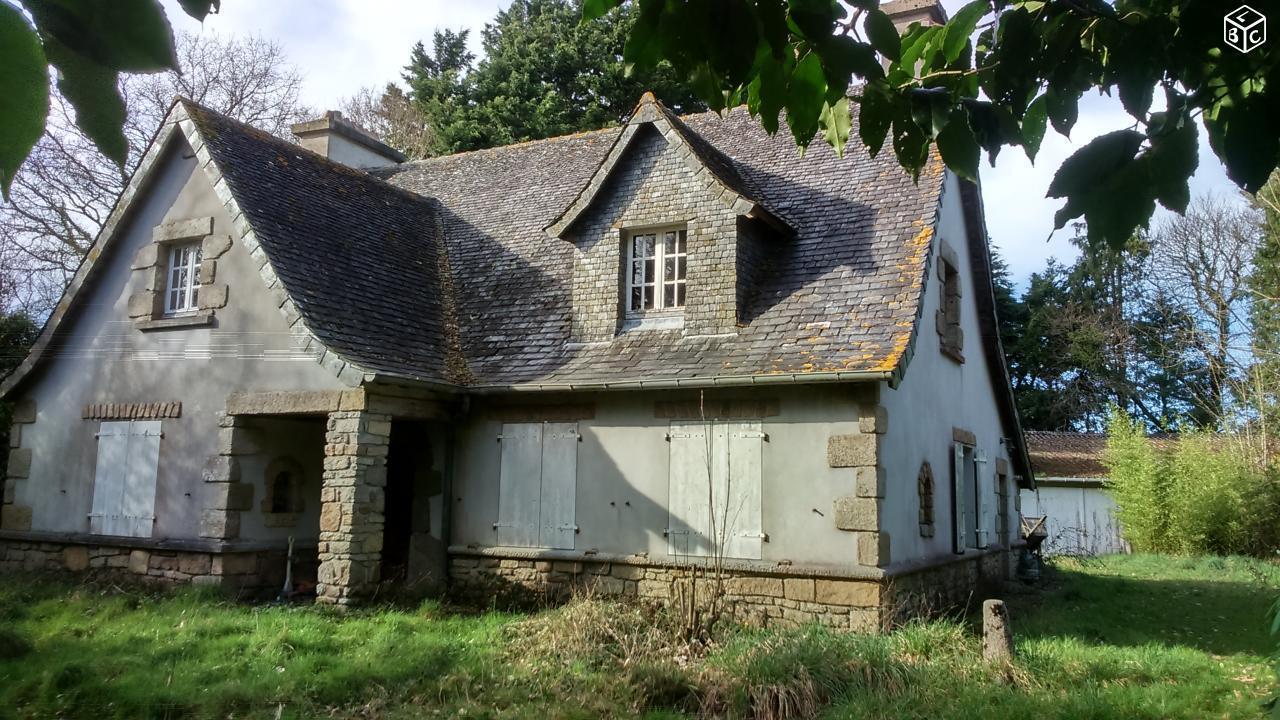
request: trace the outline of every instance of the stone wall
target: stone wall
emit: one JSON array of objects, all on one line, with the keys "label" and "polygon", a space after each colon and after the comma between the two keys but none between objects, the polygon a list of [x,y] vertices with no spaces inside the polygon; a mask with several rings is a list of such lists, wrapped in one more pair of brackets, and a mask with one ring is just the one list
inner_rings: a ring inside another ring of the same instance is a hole
[{"label": "stone wall", "polygon": [[572,338],[577,342],[610,341],[619,331],[624,313],[625,229],[685,225],[687,232],[687,299],[683,314],[685,335],[736,333],[738,292],[737,261],[737,219],[690,169],[683,156],[690,150],[670,142],[654,128],[643,125],[594,206],[577,224],[571,238],[577,250],[573,284]]},{"label": "stone wall", "polygon": [[931,616],[956,609],[971,609],[986,598],[999,595],[1001,586],[1005,579],[1007,551],[996,550],[985,552],[974,551],[916,571],[901,573],[887,579],[885,588],[886,604],[890,609],[890,621],[897,624],[913,617]]},{"label": "stone wall", "polygon": [[155,549],[121,546],[2,538],[0,542],[0,573],[24,571],[51,572],[90,572],[126,580],[152,582],[169,585],[188,584],[214,586],[247,595],[270,594],[279,590],[283,582],[285,552],[281,550],[258,550],[238,552],[218,552],[203,550]]},{"label": "stone wall", "polygon": [[[692,568],[661,564],[634,562],[547,561],[479,556],[455,556],[450,559],[451,594],[459,599],[482,604],[523,605],[552,604],[566,600],[576,591],[645,602],[678,604],[690,595]],[[737,620],[755,625],[784,626],[814,622],[835,628],[868,632],[881,629],[881,581],[725,571],[722,578],[727,611]],[[712,581],[698,569],[698,594],[706,593]]]}]

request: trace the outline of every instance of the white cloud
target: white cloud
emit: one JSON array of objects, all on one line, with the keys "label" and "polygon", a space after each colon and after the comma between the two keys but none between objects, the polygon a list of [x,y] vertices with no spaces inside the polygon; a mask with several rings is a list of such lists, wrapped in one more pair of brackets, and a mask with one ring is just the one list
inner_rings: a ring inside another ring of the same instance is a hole
[{"label": "white cloud", "polygon": [[472,49],[479,55],[479,35],[484,23],[509,2],[502,0],[451,2],[447,0],[420,0],[410,3],[387,0],[271,0],[223,0],[220,13],[207,17],[203,25],[183,13],[176,0],[162,0],[168,15],[176,29],[243,36],[259,36],[278,41],[305,76],[302,101],[318,110],[331,109],[364,86],[380,86],[390,81],[399,81],[402,67],[407,63],[412,45],[421,40],[429,45],[433,30],[470,28]]}]

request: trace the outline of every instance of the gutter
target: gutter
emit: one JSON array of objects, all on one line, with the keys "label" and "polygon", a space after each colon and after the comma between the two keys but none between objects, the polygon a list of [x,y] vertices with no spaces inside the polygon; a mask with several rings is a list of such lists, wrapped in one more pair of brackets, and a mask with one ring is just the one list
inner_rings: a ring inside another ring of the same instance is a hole
[{"label": "gutter", "polygon": [[480,385],[468,387],[468,391],[483,395],[514,392],[645,390],[723,387],[749,387],[754,386],[854,382],[893,381],[894,371],[837,371],[817,373],[788,373],[771,375],[723,376],[705,378],[639,379],[585,383],[526,383],[511,385]]}]

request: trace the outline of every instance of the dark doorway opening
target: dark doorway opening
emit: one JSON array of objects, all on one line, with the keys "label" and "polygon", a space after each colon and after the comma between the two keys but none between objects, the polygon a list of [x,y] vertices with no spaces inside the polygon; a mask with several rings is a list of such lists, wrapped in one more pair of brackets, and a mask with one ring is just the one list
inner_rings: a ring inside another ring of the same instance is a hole
[{"label": "dark doorway opening", "polygon": [[408,575],[415,524],[416,491],[423,472],[432,468],[432,455],[430,437],[427,424],[423,422],[396,419],[392,424],[387,461],[387,482],[385,490],[384,529],[381,568],[381,580],[386,581],[404,581]]}]

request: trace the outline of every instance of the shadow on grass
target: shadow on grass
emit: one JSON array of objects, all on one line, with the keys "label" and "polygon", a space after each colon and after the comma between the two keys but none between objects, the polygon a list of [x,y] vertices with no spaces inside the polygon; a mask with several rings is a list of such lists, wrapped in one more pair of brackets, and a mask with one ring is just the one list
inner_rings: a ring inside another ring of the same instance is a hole
[{"label": "shadow on grass", "polygon": [[1267,613],[1279,592],[1272,578],[1248,578],[1221,568],[1188,566],[1187,577],[1157,578],[1143,576],[1140,564],[1103,558],[1085,561],[1090,567],[1086,570],[1074,561],[1049,570],[1046,589],[1038,595],[1011,598],[1015,631],[1020,638],[1074,638],[1086,643],[1133,647],[1151,644],[1191,648],[1218,655],[1247,655],[1265,658],[1275,647],[1267,631]]}]

